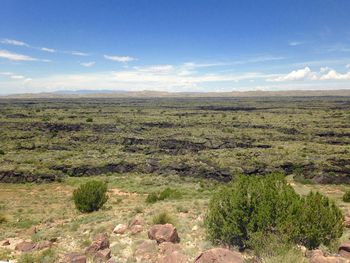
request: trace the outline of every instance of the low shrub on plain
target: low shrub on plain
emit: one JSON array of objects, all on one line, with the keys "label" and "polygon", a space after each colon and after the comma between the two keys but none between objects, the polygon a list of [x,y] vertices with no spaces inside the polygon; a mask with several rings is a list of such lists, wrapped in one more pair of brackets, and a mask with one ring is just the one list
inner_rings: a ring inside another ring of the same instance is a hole
[{"label": "low shrub on plain", "polygon": [[107,183],[101,181],[93,180],[81,185],[74,191],[73,196],[74,202],[77,209],[82,212],[91,212],[99,210],[108,200],[107,189]]}]

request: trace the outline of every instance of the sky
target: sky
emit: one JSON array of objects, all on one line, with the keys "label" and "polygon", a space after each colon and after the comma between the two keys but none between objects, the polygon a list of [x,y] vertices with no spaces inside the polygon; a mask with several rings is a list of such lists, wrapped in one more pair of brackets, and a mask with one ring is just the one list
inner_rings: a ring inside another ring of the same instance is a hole
[{"label": "sky", "polygon": [[344,0],[199,0],[44,0],[0,0],[0,94],[48,92],[63,90],[151,90],[177,92],[209,92],[261,90],[311,90],[350,89],[350,0]]}]

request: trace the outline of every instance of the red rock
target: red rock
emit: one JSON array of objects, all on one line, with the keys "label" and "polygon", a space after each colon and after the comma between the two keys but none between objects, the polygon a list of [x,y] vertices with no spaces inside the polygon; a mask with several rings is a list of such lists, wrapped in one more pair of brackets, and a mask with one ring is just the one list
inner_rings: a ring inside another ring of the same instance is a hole
[{"label": "red rock", "polygon": [[197,263],[214,263],[212,262],[219,263],[243,263],[244,259],[240,253],[232,251],[227,249],[221,248],[214,248],[203,252],[196,258],[194,262]]},{"label": "red rock", "polygon": [[339,246],[338,252],[342,257],[350,259],[350,240],[349,240],[347,241],[346,241]]},{"label": "red rock", "polygon": [[98,234],[95,238],[93,243],[86,249],[86,253],[89,254],[95,254],[97,251],[107,249],[105,248],[109,248],[110,243],[109,242],[108,235],[105,233],[101,234]]},{"label": "red rock", "polygon": [[52,246],[52,242],[48,241],[42,241],[38,243],[35,245],[35,249],[37,250],[40,250],[51,247]]},{"label": "red rock", "polygon": [[133,225],[130,229],[131,234],[133,235],[139,233],[143,231],[143,227],[140,225]]},{"label": "red rock", "polygon": [[108,247],[107,249],[105,249],[97,251],[94,257],[94,261],[97,262],[105,262],[111,258],[111,251]]},{"label": "red rock", "polygon": [[65,263],[86,263],[86,256],[75,252],[71,252],[73,253],[66,254],[64,260]]},{"label": "red rock", "polygon": [[141,218],[137,216],[129,223],[129,228],[130,228],[135,225],[142,225],[144,224],[144,220]]},{"label": "red rock", "polygon": [[31,242],[28,242],[24,241],[19,243],[18,243],[15,248],[15,250],[22,252],[28,252],[34,250],[35,246],[35,244]]},{"label": "red rock", "polygon": [[136,249],[134,253],[134,257],[136,258],[138,262],[147,262],[152,260],[150,259],[155,259],[157,255],[157,249],[158,249],[156,241],[146,240],[144,242],[139,245]]},{"label": "red rock", "polygon": [[118,234],[124,234],[126,232],[127,228],[127,226],[123,224],[119,224],[114,228],[113,233]]},{"label": "red rock", "polygon": [[9,240],[5,240],[2,245],[2,246],[6,246],[10,245],[10,241]]},{"label": "red rock", "polygon": [[315,250],[311,251],[310,263],[348,263],[349,261],[344,258],[332,256],[324,256],[323,252],[320,250]]},{"label": "red rock", "polygon": [[166,224],[164,225],[158,224],[152,226],[148,233],[148,237],[152,240],[156,240],[158,244],[159,243],[166,242],[170,242],[175,243],[180,242],[180,239],[177,233],[177,231],[175,227],[171,224]]},{"label": "red rock", "polygon": [[117,262],[114,258],[110,258],[107,262],[108,263],[117,263]]},{"label": "red rock", "polygon": [[161,257],[157,262],[158,263],[184,263],[188,262],[188,261],[185,255],[184,255],[178,251],[174,251],[172,252],[167,254]]},{"label": "red rock", "polygon": [[181,249],[179,245],[180,244],[176,244],[169,242],[164,242],[160,244],[159,245],[158,247],[161,254],[170,254],[176,251],[181,251]]}]

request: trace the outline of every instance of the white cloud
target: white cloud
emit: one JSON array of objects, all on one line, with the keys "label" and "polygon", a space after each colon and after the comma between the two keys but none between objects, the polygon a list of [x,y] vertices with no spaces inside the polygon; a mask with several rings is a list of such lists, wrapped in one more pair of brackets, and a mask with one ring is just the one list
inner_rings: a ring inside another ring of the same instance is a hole
[{"label": "white cloud", "polygon": [[39,78],[33,78],[26,86],[27,89],[34,90],[40,90],[51,91],[63,89],[94,89],[102,87],[105,89],[142,90],[175,91],[189,91],[202,90],[202,86],[211,85],[220,85],[227,88],[231,87],[240,81],[254,79],[264,79],[270,76],[255,72],[249,72],[233,74],[207,74],[191,73],[187,75],[181,75],[183,65],[176,66],[172,65],[152,65],[117,71],[90,73],[55,75]]},{"label": "white cloud", "polygon": [[46,52],[53,53],[57,51],[54,49],[43,47],[39,49],[42,51],[44,51]]},{"label": "white cloud", "polygon": [[78,51],[73,51],[69,52],[73,55],[80,56],[89,56],[89,54],[87,53],[82,52]]},{"label": "white cloud", "polygon": [[0,43],[6,44],[18,46],[24,46],[28,47],[30,46],[26,43],[21,41],[10,39],[4,39],[0,41],[2,42]]},{"label": "white cloud", "polygon": [[24,79],[25,77],[21,75],[11,75],[10,78],[13,79]]},{"label": "white cloud", "polygon": [[6,50],[0,50],[0,58],[4,58],[13,61],[37,61],[38,59],[25,55],[11,52]]},{"label": "white cloud", "polygon": [[267,79],[267,81],[277,82],[290,81],[302,80],[309,79],[316,79],[316,76],[314,72],[313,73],[309,67],[305,67],[304,69],[295,70],[285,75],[275,77]]},{"label": "white cloud", "polygon": [[105,59],[114,61],[126,63],[126,62],[130,62],[135,60],[137,59],[129,56],[118,56],[104,55],[104,57]]},{"label": "white cloud", "polygon": [[348,64],[347,63],[346,68],[350,68],[350,64]]},{"label": "white cloud", "polygon": [[140,67],[134,67],[134,69],[139,71],[142,72],[159,73],[167,73],[173,70],[174,68],[174,66],[172,65],[152,65],[154,66]]},{"label": "white cloud", "polygon": [[9,72],[0,72],[0,75],[6,76],[10,76],[14,74],[15,73]]},{"label": "white cloud", "polygon": [[287,44],[289,44],[289,46],[298,46],[303,44],[303,42],[297,41],[291,41]]},{"label": "white cloud", "polygon": [[319,79],[322,80],[350,80],[350,72],[345,73],[343,74],[339,73],[336,71],[332,69],[326,68],[321,68],[321,72],[322,74]]},{"label": "white cloud", "polygon": [[274,77],[266,79],[266,81],[275,82],[299,81],[302,80],[316,81],[333,80],[350,80],[350,72],[342,73],[340,73],[333,69],[326,67],[324,67],[320,68],[319,72],[315,72],[310,69],[309,67],[305,67],[304,69],[295,70],[285,75],[278,75]]},{"label": "white cloud", "polygon": [[25,78],[25,76],[17,74],[10,72],[0,72],[0,76],[4,76],[10,79],[17,80],[24,80]]},{"label": "white cloud", "polygon": [[80,63],[81,66],[88,67],[93,67],[91,66],[95,65],[96,62],[94,61],[90,61],[92,62],[84,62]]}]

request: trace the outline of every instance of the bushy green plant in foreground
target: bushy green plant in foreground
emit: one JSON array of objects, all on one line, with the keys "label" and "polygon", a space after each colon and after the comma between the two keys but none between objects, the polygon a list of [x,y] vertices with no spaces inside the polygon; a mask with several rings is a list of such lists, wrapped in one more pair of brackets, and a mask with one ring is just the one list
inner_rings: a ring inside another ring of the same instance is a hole
[{"label": "bushy green plant in foreground", "polygon": [[93,180],[81,185],[79,188],[74,191],[73,196],[74,201],[77,209],[82,212],[90,212],[99,210],[106,202],[108,200],[107,189],[107,183],[101,181],[97,181]]},{"label": "bushy green plant in foreground", "polygon": [[350,202],[350,191],[346,191],[343,196],[343,198],[342,198],[344,202]]},{"label": "bushy green plant in foreground", "polygon": [[254,248],[254,241],[263,236],[272,235],[278,235],[286,242],[304,245],[309,248],[313,248],[317,247],[321,244],[328,245],[334,240],[338,238],[342,235],[343,227],[343,217],[340,210],[332,201],[318,193],[311,193],[305,197],[300,197],[294,190],[285,180],[282,175],[275,174],[264,177],[252,176],[240,176],[232,183],[223,187],[213,195],[210,201],[208,211],[205,222],[209,238],[214,242],[237,246],[242,248],[249,247]]}]

